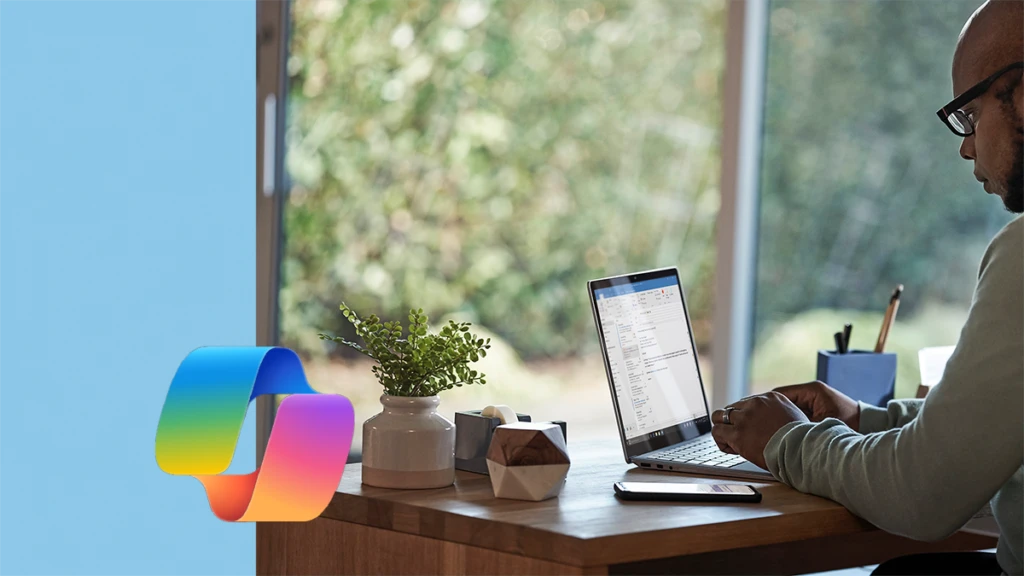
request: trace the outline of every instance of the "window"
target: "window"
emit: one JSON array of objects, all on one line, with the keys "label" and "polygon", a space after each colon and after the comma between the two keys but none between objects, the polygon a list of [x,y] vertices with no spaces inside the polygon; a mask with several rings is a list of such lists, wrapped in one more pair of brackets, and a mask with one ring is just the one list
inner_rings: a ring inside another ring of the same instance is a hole
[{"label": "window", "polygon": [[353,400],[360,421],[380,411],[379,389],[364,359],[350,357],[316,339],[318,331],[350,335],[336,306],[343,300],[359,312],[403,320],[409,308],[423,308],[435,323],[449,317],[473,321],[475,331],[493,338],[491,354],[478,365],[488,376],[487,386],[452,390],[442,398],[442,414],[501,402],[538,419],[566,419],[573,438],[616,435],[613,411],[585,286],[588,279],[664,266],[679,266],[705,377],[709,379],[715,219],[718,211],[720,88],[724,55],[725,1],[520,1],[326,2],[298,0],[292,6],[285,166],[291,183],[283,210],[284,247],[279,298],[281,343],[302,353],[313,387],[341,392]]},{"label": "window", "polygon": [[814,379],[816,349],[833,348],[832,335],[847,322],[853,322],[852,348],[873,348],[889,296],[898,283],[906,286],[887,350],[899,353],[896,397],[913,396],[918,383],[917,349],[927,346],[955,344],[969,306],[981,255],[988,241],[1010,218],[997,199],[987,197],[956,150],[960,143],[936,118],[933,111],[951,99],[950,68],[954,46],[962,25],[980,1],[940,0],[925,2],[774,0],[770,6],[754,330],[755,348],[751,371],[752,393],[780,385]]}]

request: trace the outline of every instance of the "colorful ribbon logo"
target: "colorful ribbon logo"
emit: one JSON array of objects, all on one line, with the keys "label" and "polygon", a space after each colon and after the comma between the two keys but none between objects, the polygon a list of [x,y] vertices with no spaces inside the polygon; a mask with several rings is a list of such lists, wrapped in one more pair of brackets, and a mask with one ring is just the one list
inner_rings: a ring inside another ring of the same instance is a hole
[{"label": "colorful ribbon logo", "polygon": [[[156,440],[156,459],[161,469],[170,474],[195,476],[205,487],[211,508],[218,518],[228,521],[306,521],[317,517],[328,505],[340,482],[351,445],[355,411],[345,396],[317,393],[308,384],[298,356],[290,349],[279,347],[203,347],[193,351],[182,361],[172,381],[159,421]],[[289,394],[279,405],[261,467],[248,475],[223,475],[231,460],[249,403],[263,394]]]}]

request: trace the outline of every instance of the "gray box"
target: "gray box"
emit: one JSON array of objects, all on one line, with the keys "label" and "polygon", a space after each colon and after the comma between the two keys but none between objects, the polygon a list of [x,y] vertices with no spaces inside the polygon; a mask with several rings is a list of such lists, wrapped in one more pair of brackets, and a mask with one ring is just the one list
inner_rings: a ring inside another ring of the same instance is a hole
[{"label": "gray box", "polygon": [[[455,417],[456,432],[455,455],[455,468],[480,474],[489,475],[486,458],[494,429],[502,423],[498,417],[481,417],[482,410],[472,410],[474,411],[456,412]],[[559,425],[562,431],[563,439],[566,439],[566,424],[563,420],[550,422]],[[518,421],[523,422],[532,422],[530,415],[517,413]]]}]

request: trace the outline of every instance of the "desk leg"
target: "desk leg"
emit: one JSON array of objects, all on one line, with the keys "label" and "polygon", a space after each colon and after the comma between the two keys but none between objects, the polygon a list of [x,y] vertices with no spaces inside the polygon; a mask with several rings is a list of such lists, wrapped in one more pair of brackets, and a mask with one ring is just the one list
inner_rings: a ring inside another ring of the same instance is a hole
[{"label": "desk leg", "polygon": [[257,527],[257,574],[261,576],[316,574],[406,574],[413,575],[436,574],[478,574],[607,575],[607,567],[583,568],[399,532],[323,518],[303,523],[260,523]]}]

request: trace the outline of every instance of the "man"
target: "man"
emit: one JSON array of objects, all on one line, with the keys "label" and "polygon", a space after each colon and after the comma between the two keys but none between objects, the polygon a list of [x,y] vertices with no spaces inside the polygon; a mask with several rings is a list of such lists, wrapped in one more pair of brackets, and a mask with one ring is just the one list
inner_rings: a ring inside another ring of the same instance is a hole
[{"label": "man", "polygon": [[[989,501],[1001,532],[996,554],[974,553],[922,555],[896,559],[880,566],[876,573],[1023,573],[1024,538],[1024,305],[1024,219],[1017,217],[993,239],[981,261],[979,277],[969,316],[940,383],[922,400],[895,400],[884,409],[856,402],[820,382],[791,386],[744,399],[712,414],[713,434],[721,449],[738,454],[771,471],[777,479],[800,490],[833,499],[884,530],[919,540],[938,540],[953,534]],[[952,71],[954,99],[938,115],[961,140],[960,155],[973,163],[975,177],[1013,213],[1024,212],[1024,87],[1024,4],[1019,0],[993,0],[980,7],[963,28],[954,55]]]}]

